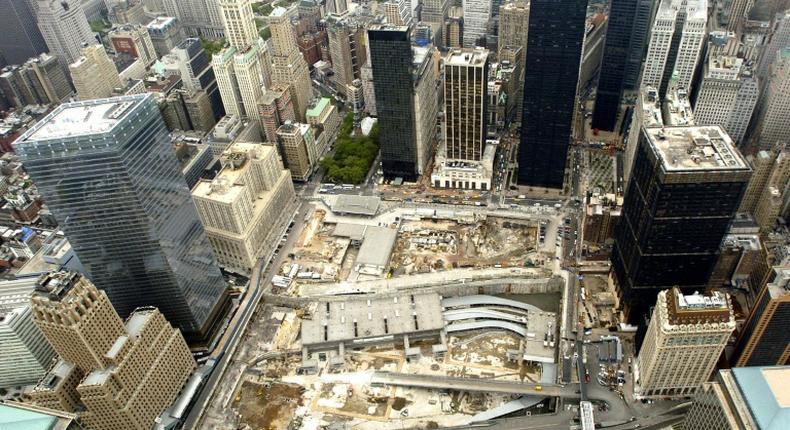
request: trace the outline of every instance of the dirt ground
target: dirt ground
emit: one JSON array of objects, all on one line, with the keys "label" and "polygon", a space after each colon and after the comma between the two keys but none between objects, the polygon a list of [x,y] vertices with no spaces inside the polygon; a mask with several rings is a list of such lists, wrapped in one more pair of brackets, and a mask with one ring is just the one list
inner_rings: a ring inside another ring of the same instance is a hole
[{"label": "dirt ground", "polygon": [[536,250],[537,226],[534,222],[507,220],[500,218],[491,217],[471,225],[463,225],[450,221],[409,221],[404,223],[396,243],[391,265],[396,272],[411,273],[425,273],[437,270],[461,267],[488,267],[499,264],[505,267],[522,267],[527,260]]},{"label": "dirt ground", "polygon": [[242,422],[257,430],[282,429],[286,428],[293,417],[293,413],[302,403],[301,395],[303,391],[302,387],[295,385],[279,383],[259,384],[249,381],[244,381],[232,404],[233,408],[239,411]]}]

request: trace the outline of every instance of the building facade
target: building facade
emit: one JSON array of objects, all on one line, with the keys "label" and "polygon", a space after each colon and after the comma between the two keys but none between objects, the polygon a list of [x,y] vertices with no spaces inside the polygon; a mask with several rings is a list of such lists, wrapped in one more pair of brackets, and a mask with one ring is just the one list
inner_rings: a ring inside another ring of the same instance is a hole
[{"label": "building facade", "polygon": [[735,352],[730,363],[735,367],[755,366],[782,365],[790,364],[790,334],[787,329],[790,318],[790,268],[779,266],[772,269],[758,294],[750,314],[739,334]]},{"label": "building facade", "polygon": [[38,26],[51,54],[57,56],[66,64],[72,63],[80,57],[83,44],[94,44],[98,43],[89,25],[80,0],[36,0],[36,13]]},{"label": "building facade", "polygon": [[277,129],[278,145],[284,162],[287,169],[289,169],[293,180],[303,182],[308,181],[316,166],[316,142],[315,135],[312,129],[308,124],[294,123],[285,123]]},{"label": "building facade", "polygon": [[119,75],[114,63],[107,54],[103,46],[98,44],[85,47],[81,50],[81,56],[73,63],[69,65],[69,69],[79,100],[89,100],[110,97],[115,89],[123,86]]},{"label": "building facade", "polygon": [[9,0],[0,2],[0,28],[4,28],[4,35],[0,40],[0,67],[6,64],[22,64],[30,58],[49,51],[47,46],[36,23],[36,16],[29,0]]},{"label": "building facade", "polygon": [[149,66],[155,62],[158,57],[149,33],[147,27],[140,24],[127,24],[113,28],[109,31],[107,36],[115,52],[123,52],[141,60],[145,66]]},{"label": "building facade", "polygon": [[278,7],[269,15],[269,23],[272,34],[272,42],[274,46],[272,53],[272,84],[290,85],[292,103],[297,120],[305,122],[305,113],[312,98],[312,82],[307,64],[298,48],[294,32],[286,9]]},{"label": "building facade", "polygon": [[264,96],[260,103],[260,108],[261,122],[263,135],[267,141],[273,144],[277,144],[277,131],[279,127],[289,121],[295,121],[295,115],[291,98],[291,92],[288,85],[280,85],[278,84],[267,90],[264,94]]},{"label": "building facade", "polygon": [[[35,322],[64,361],[73,364],[69,369],[73,375],[85,375],[74,389],[85,410],[79,409],[80,418],[90,428],[100,430],[151,429],[156,417],[174,401],[196,365],[182,334],[170,325],[161,313],[154,308],[136,309],[124,323],[114,309],[107,296],[81,275],[67,272],[54,272],[42,276],[31,300]],[[64,405],[51,401],[58,396],[53,393],[46,377],[30,395],[36,404],[60,410]],[[65,412],[79,412],[66,408]]]},{"label": "building facade", "polygon": [[571,130],[576,104],[576,90],[585,31],[586,3],[582,0],[533,0],[531,4],[528,47],[526,52],[523,109],[521,133],[518,155],[518,175],[517,180],[519,184],[551,188],[563,188],[566,160],[571,138]]},{"label": "building facade", "polygon": [[615,229],[615,242],[612,254],[612,265],[621,298],[628,308],[628,319],[633,322],[641,322],[654,302],[656,293],[663,289],[679,286],[685,293],[704,288],[717,260],[720,245],[737,210],[752,171],[730,139],[718,126],[667,127],[643,127],[635,154],[620,221]]},{"label": "building facade", "polygon": [[790,115],[790,46],[779,51],[771,68],[771,72],[764,94],[761,99],[756,116],[756,129],[753,137],[755,141],[753,147],[763,150],[769,150],[778,142],[790,142],[790,122],[786,120]]},{"label": "building facade", "polygon": [[486,138],[486,114],[488,102],[487,96],[488,78],[488,51],[484,49],[451,50],[444,59],[444,100],[446,156],[453,160],[478,161],[482,160]]},{"label": "building facade", "polygon": [[351,19],[347,18],[339,21],[330,21],[327,30],[333,72],[332,81],[336,90],[343,96],[347,98],[347,86],[357,79],[361,79],[361,68],[366,62],[366,39],[364,26]]},{"label": "building facade", "polygon": [[[432,134],[426,131],[420,132],[421,125],[429,125],[419,120],[428,116],[418,115],[417,109],[418,105],[424,107],[427,111],[437,104],[436,99],[430,100],[430,81],[436,82],[431,59],[424,47],[422,51],[412,50],[409,27],[382,25],[371,27],[368,31],[371,65],[376,103],[376,109],[379,120],[382,167],[386,177],[402,177],[409,180],[415,180],[425,169],[431,146],[427,146]],[[418,133],[422,133],[426,138],[418,145]],[[421,103],[418,98],[421,93],[425,95]],[[433,120],[435,137],[435,115]]]},{"label": "building facade", "polygon": [[234,143],[223,153],[221,160],[223,167],[213,180],[202,180],[192,191],[198,213],[219,263],[228,270],[249,274],[259,259],[270,255],[280,242],[281,234],[293,213],[295,202],[295,194],[289,172],[282,167],[275,146],[256,143]]},{"label": "building facade", "polygon": [[687,397],[693,395],[710,377],[722,352],[735,328],[735,319],[729,295],[717,292],[709,296],[697,294],[685,295],[677,288],[659,292],[646,336],[636,360],[634,396],[645,398]]},{"label": "building facade", "polygon": [[153,10],[149,9],[150,12],[159,11],[164,12],[166,16],[176,17],[182,24],[184,29],[190,36],[214,39],[224,37],[225,31],[219,6],[219,1],[215,0],[161,0],[161,6],[155,6]]},{"label": "building facade", "polygon": [[695,120],[698,125],[720,125],[731,137],[736,144],[741,145],[758,99],[759,90],[757,81],[744,63],[743,59],[731,56],[709,56],[703,67],[702,77],[696,91],[694,109]]},{"label": "building facade", "polygon": [[599,74],[595,105],[592,120],[592,127],[613,132],[617,123],[622,96],[625,89],[633,90],[635,85],[641,65],[645,42],[649,27],[649,23],[655,0],[613,0],[611,7],[607,26],[604,49]]},{"label": "building facade", "polygon": [[226,286],[211,250],[170,144],[170,139],[153,98],[146,94],[61,105],[17,140],[15,149],[71,244],[91,279],[110,296],[120,315],[128,315],[137,307],[155,305],[189,337],[200,338],[205,337],[226,303]]}]

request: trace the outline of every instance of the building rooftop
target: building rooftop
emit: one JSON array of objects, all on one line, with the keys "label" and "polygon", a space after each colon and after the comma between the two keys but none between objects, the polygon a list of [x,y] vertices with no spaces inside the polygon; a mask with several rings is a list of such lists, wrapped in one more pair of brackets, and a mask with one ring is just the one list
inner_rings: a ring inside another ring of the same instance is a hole
[{"label": "building rooftop", "polygon": [[174,24],[175,24],[176,18],[172,17],[158,17],[146,25],[149,30],[162,30]]},{"label": "building rooftop", "polygon": [[38,276],[29,276],[19,277],[15,279],[0,281],[0,315],[15,308],[27,306],[34,291],[37,282]]},{"label": "building rooftop", "polygon": [[212,181],[204,180],[197,183],[192,191],[194,197],[204,198],[229,204],[235,201],[242,194],[245,187],[241,179],[245,176],[246,168],[246,161],[251,157],[257,159],[264,159],[269,157],[271,152],[275,150],[273,146],[258,143],[236,142],[223,152],[223,157],[234,157],[234,163],[230,163],[223,167]]},{"label": "building rooftop", "polygon": [[332,212],[356,215],[369,216],[374,216],[378,210],[380,203],[380,198],[375,196],[363,196],[342,194],[337,196],[337,198],[331,206]]},{"label": "building rooftop", "polygon": [[75,419],[75,416],[61,412],[26,404],[12,402],[0,404],[0,429],[17,430],[66,430]]},{"label": "building rooftop", "polygon": [[640,93],[642,112],[642,119],[644,127],[650,127],[663,126],[663,118],[661,110],[661,104],[658,95],[658,91],[655,87],[649,86],[645,86]]},{"label": "building rooftop", "polygon": [[379,296],[372,298],[361,296],[349,296],[345,300],[319,301],[312,318],[303,320],[301,329],[302,345],[308,346],[326,343],[353,341],[359,345],[365,345],[363,339],[375,340],[384,336],[430,331],[437,331],[444,328],[440,296],[436,293],[426,293],[424,294],[403,294],[395,296]]},{"label": "building rooftop", "polygon": [[397,237],[397,230],[389,228],[383,227],[370,226],[365,229],[364,238],[355,263],[359,265],[363,265],[374,266],[383,268],[387,266]]},{"label": "building rooftop", "polygon": [[327,106],[330,102],[330,98],[326,97],[322,97],[312,106],[307,110],[306,115],[308,117],[318,117],[325,110]]},{"label": "building rooftop", "polygon": [[751,170],[740,153],[735,147],[729,135],[717,126],[676,126],[656,128],[643,128],[643,132],[648,136],[651,145],[660,157],[664,168],[668,172],[700,171]]},{"label": "building rooftop", "polygon": [[658,297],[666,306],[661,306],[662,312],[666,309],[662,320],[672,326],[724,323],[734,328],[735,324],[734,315],[729,298],[726,294],[717,291],[704,295],[697,293],[685,296],[677,287],[673,289],[661,292]]},{"label": "building rooftop", "polygon": [[790,380],[790,366],[777,366],[775,367],[751,367],[733,368],[732,372],[740,390],[756,422],[761,430],[781,430],[790,428],[790,385],[786,383]]},{"label": "building rooftop", "polygon": [[43,141],[78,137],[109,132],[131,112],[133,108],[141,104],[150,95],[134,95],[103,99],[66,103],[61,105],[30,129],[17,140],[16,145],[23,144],[32,141]]},{"label": "building rooftop", "polygon": [[489,54],[489,51],[485,49],[454,49],[449,51],[444,60],[446,65],[473,67],[484,67]]}]

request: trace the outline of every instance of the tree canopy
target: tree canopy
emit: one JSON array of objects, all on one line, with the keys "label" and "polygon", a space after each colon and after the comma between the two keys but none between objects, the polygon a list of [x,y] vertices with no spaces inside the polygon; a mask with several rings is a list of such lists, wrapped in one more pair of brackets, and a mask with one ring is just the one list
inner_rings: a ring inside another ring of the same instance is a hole
[{"label": "tree canopy", "polygon": [[374,125],[368,136],[351,136],[353,129],[353,114],[349,113],[344,119],[339,130],[333,156],[322,161],[322,165],[326,171],[325,177],[329,180],[340,183],[358,184],[364,181],[369,170],[378,153],[379,148],[378,139],[378,124]]}]

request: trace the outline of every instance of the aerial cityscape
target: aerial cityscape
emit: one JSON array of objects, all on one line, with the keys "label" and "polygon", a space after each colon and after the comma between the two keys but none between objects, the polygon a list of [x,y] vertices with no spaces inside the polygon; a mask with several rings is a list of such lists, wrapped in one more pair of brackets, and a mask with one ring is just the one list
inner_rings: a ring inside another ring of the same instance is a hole
[{"label": "aerial cityscape", "polygon": [[790,0],[0,0],[0,430],[393,430],[466,429],[501,430],[790,430]]}]

